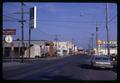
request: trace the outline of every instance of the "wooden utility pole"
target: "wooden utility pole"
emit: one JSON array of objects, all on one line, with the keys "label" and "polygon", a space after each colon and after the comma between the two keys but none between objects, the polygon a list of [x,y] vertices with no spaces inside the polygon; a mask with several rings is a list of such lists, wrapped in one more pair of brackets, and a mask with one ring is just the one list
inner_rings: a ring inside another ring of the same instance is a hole
[{"label": "wooden utility pole", "polygon": [[17,39],[18,45],[18,57],[20,57],[20,39],[19,38]]},{"label": "wooden utility pole", "polygon": [[94,33],[91,34],[92,38],[91,37],[92,42],[91,40],[92,46],[92,51],[94,47],[94,41],[93,43],[94,39]]},{"label": "wooden utility pole", "polygon": [[12,41],[11,46],[11,63],[13,61],[14,49],[14,43]]},{"label": "wooden utility pole", "polygon": [[22,46],[21,45],[22,48],[22,58],[21,62],[23,63],[24,55],[24,22],[23,17],[24,19],[23,10],[23,2],[21,2],[21,30],[22,28],[21,34],[22,32],[21,36],[22,42],[21,40]]},{"label": "wooden utility pole", "polygon": [[72,39],[73,49],[73,53],[75,56],[75,48],[74,39]]},{"label": "wooden utility pole", "polygon": [[57,52],[58,46],[57,45],[58,39],[58,35],[56,33],[55,37],[56,45],[56,57],[58,55]]},{"label": "wooden utility pole", "polygon": [[108,55],[110,55],[110,49],[109,40],[110,38],[108,25],[108,5],[106,1],[106,27],[107,39],[107,47]]},{"label": "wooden utility pole", "polygon": [[97,44],[98,38],[98,24],[96,20],[96,44],[97,56],[98,54],[98,42]]}]

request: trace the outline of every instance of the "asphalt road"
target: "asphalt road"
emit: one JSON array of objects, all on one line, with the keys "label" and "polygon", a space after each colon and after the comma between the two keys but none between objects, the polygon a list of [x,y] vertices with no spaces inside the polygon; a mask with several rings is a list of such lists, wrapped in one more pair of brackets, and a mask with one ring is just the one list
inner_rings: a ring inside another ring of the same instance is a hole
[{"label": "asphalt road", "polygon": [[44,60],[39,59],[35,60],[27,60],[23,62],[25,63],[19,63],[19,66],[16,62],[17,65],[9,66],[5,66],[5,64],[3,64],[3,79],[6,80],[116,80],[117,78],[117,74],[116,69],[111,69],[113,70],[107,69],[103,69],[91,67],[90,63],[91,57],[92,56],[81,56],[77,55],[75,56],[70,56],[62,58],[56,59]]}]

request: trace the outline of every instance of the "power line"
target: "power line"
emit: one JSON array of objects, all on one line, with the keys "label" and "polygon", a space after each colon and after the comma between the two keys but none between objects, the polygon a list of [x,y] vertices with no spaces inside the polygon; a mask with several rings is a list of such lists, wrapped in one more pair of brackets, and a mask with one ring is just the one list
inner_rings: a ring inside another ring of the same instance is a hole
[{"label": "power line", "polygon": [[[63,21],[57,20],[37,20],[37,22],[42,22],[46,21],[51,22],[66,22],[79,23],[93,23],[96,24],[94,22],[88,21],[65,21],[61,20]],[[102,23],[102,22],[101,21],[101,23]]]},{"label": "power line", "polygon": [[4,22],[18,22],[20,21],[9,19],[3,19]]},{"label": "power line", "polygon": [[[95,25],[95,22],[87,21],[72,21],[60,20],[35,20],[38,22],[45,22],[43,21],[50,22],[66,22],[79,23],[94,23]],[[101,21],[100,23],[105,23]],[[30,19],[25,19],[28,20]]]},{"label": "power line", "polygon": [[117,16],[117,15],[113,16],[108,22],[109,23],[114,20]]},{"label": "power line", "polygon": [[37,27],[38,30],[47,35],[53,37],[53,35],[47,33],[38,28]]},{"label": "power line", "polygon": [[[117,16],[116,15],[112,17],[108,22],[109,25]],[[102,32],[105,28],[105,24],[101,26],[103,26]]]},{"label": "power line", "polygon": [[33,6],[30,6],[24,3],[24,6],[28,8],[31,8]]},{"label": "power line", "polygon": [[13,21],[13,19],[19,21],[17,20],[21,20],[7,15],[2,15],[12,19]]}]

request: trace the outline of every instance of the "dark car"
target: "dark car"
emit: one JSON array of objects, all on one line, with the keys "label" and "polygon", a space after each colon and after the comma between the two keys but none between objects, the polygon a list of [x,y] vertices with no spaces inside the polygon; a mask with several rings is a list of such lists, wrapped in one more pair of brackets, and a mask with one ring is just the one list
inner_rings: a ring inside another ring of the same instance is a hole
[{"label": "dark car", "polygon": [[94,67],[107,68],[113,68],[113,62],[111,57],[106,55],[107,56],[100,55],[102,56],[99,55],[97,55],[93,57],[91,61],[91,65]]}]

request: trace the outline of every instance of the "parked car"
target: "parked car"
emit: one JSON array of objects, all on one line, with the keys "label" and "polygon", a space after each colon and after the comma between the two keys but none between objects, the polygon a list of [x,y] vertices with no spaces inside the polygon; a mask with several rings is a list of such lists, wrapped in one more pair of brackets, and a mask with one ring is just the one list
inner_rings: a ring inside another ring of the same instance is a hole
[{"label": "parked car", "polygon": [[97,55],[93,57],[91,61],[91,65],[94,67],[105,68],[113,68],[113,62],[111,57],[106,55],[107,56],[100,55],[102,56],[97,56]]}]

